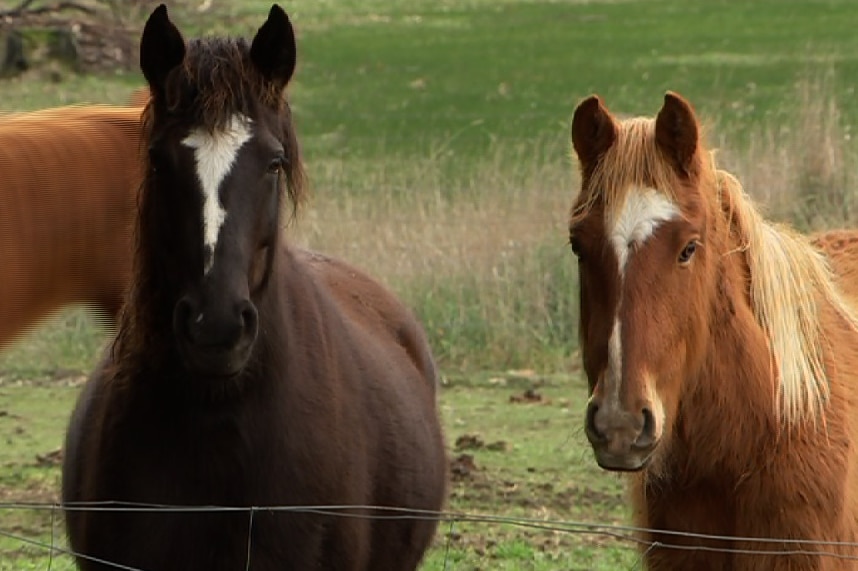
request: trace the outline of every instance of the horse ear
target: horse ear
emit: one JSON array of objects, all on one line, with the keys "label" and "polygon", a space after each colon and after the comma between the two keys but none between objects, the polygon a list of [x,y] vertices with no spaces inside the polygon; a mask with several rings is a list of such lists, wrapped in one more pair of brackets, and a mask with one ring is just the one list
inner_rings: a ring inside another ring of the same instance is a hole
[{"label": "horse ear", "polygon": [[676,93],[668,91],[665,95],[663,107],[658,113],[655,123],[655,136],[657,144],[681,172],[687,175],[691,173],[694,158],[698,144],[698,124],[694,110],[689,103]]},{"label": "horse ear", "polygon": [[592,169],[598,160],[615,142],[617,135],[617,129],[613,118],[598,96],[593,94],[578,105],[574,113],[571,130],[572,143],[583,169],[587,171]]},{"label": "horse ear", "polygon": [[294,33],[291,23],[287,15],[279,5],[274,4],[271,8],[266,22],[261,26],[253,40],[250,51],[250,59],[266,79],[277,84],[280,88],[284,88],[291,78],[296,66],[296,45]]},{"label": "horse ear", "polygon": [[145,24],[141,39],[140,52],[140,62],[141,70],[153,93],[162,92],[167,74],[184,60],[186,49],[185,42],[180,32],[169,19],[166,6],[161,3],[152,13]]}]

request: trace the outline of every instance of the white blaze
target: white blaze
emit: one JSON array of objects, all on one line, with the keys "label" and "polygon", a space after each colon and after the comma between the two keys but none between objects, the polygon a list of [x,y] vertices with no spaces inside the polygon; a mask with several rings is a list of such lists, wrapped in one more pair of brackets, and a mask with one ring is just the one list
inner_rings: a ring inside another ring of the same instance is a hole
[{"label": "white blaze", "polygon": [[608,362],[603,381],[606,400],[604,405],[619,407],[622,369],[622,358],[621,323],[619,315],[622,298],[622,284],[625,268],[635,249],[641,246],[650,238],[661,223],[680,216],[681,212],[678,206],[666,196],[651,188],[631,189],[622,208],[616,217],[607,220],[608,238],[614,248],[618,260],[620,297],[617,304],[613,327],[608,344]]},{"label": "white blaze", "polygon": [[620,281],[633,248],[643,245],[646,241],[655,231],[661,223],[679,216],[680,211],[677,205],[666,196],[653,189],[646,188],[642,189],[634,189],[630,192],[620,213],[612,220],[608,220],[609,239],[615,249],[619,265]]},{"label": "white blaze", "polygon": [[604,380],[606,393],[605,406],[618,406],[620,401],[620,394],[622,366],[622,357],[621,324],[619,318],[616,316],[608,343],[608,362]]},{"label": "white blaze", "polygon": [[181,143],[194,150],[198,178],[202,187],[203,199],[203,211],[202,215],[205,263],[205,274],[210,271],[220,231],[226,217],[226,210],[221,206],[219,198],[219,187],[232,168],[239,150],[251,136],[251,120],[238,114],[222,130],[212,133],[200,128],[191,131]]}]

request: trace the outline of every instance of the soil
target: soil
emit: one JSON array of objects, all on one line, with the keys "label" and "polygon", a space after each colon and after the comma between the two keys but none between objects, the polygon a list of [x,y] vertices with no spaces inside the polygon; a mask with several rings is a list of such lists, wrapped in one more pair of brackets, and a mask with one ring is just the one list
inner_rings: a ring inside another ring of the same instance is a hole
[{"label": "soil", "polygon": [[121,69],[130,70],[138,66],[138,46],[142,19],[157,3],[150,0],[123,0],[115,12],[110,10],[109,2],[102,0],[79,0],[71,3],[41,2],[35,1],[22,11],[14,9],[0,10],[0,44],[0,72],[9,75],[57,62],[68,64],[74,71],[90,73]]}]

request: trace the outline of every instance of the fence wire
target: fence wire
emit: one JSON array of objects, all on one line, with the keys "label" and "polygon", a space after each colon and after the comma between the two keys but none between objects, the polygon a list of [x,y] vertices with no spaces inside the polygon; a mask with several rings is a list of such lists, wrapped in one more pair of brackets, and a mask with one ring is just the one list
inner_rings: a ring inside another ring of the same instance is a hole
[{"label": "fence wire", "polygon": [[[632,544],[641,551],[638,563],[642,564],[646,555],[656,549],[665,549],[764,556],[819,556],[845,560],[858,561],[858,542],[765,537],[754,537],[708,534],[616,524],[558,520],[449,511],[423,510],[388,506],[360,505],[235,506],[190,506],[110,501],[97,502],[79,502],[63,504],[27,502],[0,502],[0,511],[51,511],[51,537],[49,543],[0,529],[0,536],[49,552],[48,571],[53,563],[53,555],[58,554],[82,558],[116,569],[127,571],[152,571],[128,566],[75,552],[68,548],[56,545],[54,532],[55,514],[59,511],[176,513],[248,513],[248,528],[246,570],[250,570],[254,515],[260,512],[280,512],[378,520],[430,520],[448,524],[447,537],[444,555],[444,569],[448,569],[449,558],[454,526],[463,523],[484,523],[568,534],[601,536]],[[675,542],[680,538],[700,541],[784,545],[780,550],[769,547],[751,548],[691,544]],[[658,535],[675,541],[652,541],[645,539],[645,535]],[[833,548],[852,549],[856,555],[834,552]]]}]

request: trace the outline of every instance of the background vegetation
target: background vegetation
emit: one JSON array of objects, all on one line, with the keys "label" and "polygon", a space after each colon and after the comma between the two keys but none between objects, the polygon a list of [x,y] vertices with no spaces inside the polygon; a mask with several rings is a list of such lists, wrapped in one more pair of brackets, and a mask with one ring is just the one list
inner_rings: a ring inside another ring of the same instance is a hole
[{"label": "background vegetation", "polygon": [[[387,282],[416,310],[426,327],[447,380],[442,392],[444,419],[457,474],[449,508],[463,511],[600,522],[627,522],[619,478],[595,469],[580,429],[586,389],[577,372],[576,275],[566,244],[565,217],[578,183],[567,137],[575,102],[596,91],[617,114],[654,114],[666,89],[676,90],[691,100],[705,123],[709,144],[720,148],[719,161],[739,176],[773,216],[808,230],[854,223],[857,153],[852,135],[858,112],[854,78],[858,77],[858,4],[847,0],[652,0],[648,1],[500,0],[299,0],[283,4],[299,32],[299,68],[290,92],[314,194],[312,203],[289,232],[294,241],[352,260]],[[82,375],[91,367],[107,334],[84,308],[66,310],[0,355],[0,478],[0,500],[52,501],[56,495],[56,451]],[[609,569],[633,567],[638,560],[632,543],[495,524],[457,524],[443,529],[425,569],[494,569]],[[142,80],[135,70],[82,75],[49,65],[0,82],[0,111],[11,111],[82,102],[123,103]],[[188,37],[203,33],[251,34],[263,21],[271,2],[258,0],[214,0],[204,13],[191,2],[169,3],[172,17]],[[0,530],[47,542],[61,522],[48,513],[0,509]],[[0,538],[0,569],[47,568],[44,551]]]}]

